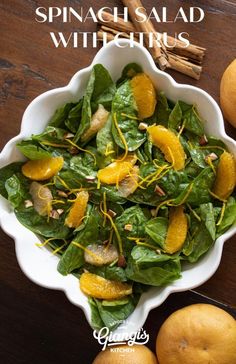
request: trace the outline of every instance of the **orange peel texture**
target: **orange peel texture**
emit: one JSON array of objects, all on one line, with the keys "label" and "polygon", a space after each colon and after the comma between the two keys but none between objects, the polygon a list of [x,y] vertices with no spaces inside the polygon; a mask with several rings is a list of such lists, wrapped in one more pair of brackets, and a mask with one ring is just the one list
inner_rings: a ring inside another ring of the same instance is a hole
[{"label": "orange peel texture", "polygon": [[187,220],[187,216],[185,215],[183,206],[182,205],[180,206],[171,208],[170,213],[169,220],[169,224],[164,248],[167,253],[172,254],[180,250],[182,247],[185,241],[187,234],[188,227]]},{"label": "orange peel texture", "polygon": [[217,169],[216,178],[215,183],[213,189],[213,193],[222,199],[226,199],[230,196],[233,191],[235,186],[236,176],[236,171],[235,160],[233,156],[233,155],[226,151],[220,156],[220,160]]},{"label": "orange peel texture", "polygon": [[80,287],[82,292],[87,295],[95,298],[107,300],[112,300],[121,298],[128,295],[132,294],[132,286],[128,284],[116,281],[108,280],[95,274],[89,273],[82,273],[80,280]]},{"label": "orange peel texture", "polygon": [[44,159],[36,160],[31,160],[25,163],[22,167],[22,174],[32,180],[39,181],[48,180],[59,172],[63,166],[64,161],[63,157],[53,157]]},{"label": "orange peel texture", "polygon": [[165,157],[168,162],[172,163],[175,170],[180,170],[184,168],[185,162],[185,153],[182,145],[178,137],[170,130],[160,125],[156,126],[155,125],[148,127],[147,131],[150,137],[152,143],[161,150]]},{"label": "orange peel texture", "polygon": [[138,114],[140,119],[144,119],[152,116],[155,110],[156,105],[157,101],[156,96],[156,92],[153,84],[150,78],[144,73],[139,73],[131,79],[130,84],[131,82],[131,86],[133,93],[138,109]]},{"label": "orange peel texture", "polygon": [[71,228],[76,228],[80,226],[84,217],[86,212],[89,195],[87,191],[82,191],[77,194],[77,197],[71,208],[69,213],[65,221],[65,225]]}]

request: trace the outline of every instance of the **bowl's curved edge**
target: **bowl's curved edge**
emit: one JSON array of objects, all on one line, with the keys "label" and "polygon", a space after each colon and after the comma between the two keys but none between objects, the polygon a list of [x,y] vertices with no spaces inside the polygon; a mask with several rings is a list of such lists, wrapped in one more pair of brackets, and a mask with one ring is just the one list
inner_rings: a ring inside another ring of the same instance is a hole
[{"label": "bowl's curved edge", "polygon": [[[21,129],[19,134],[8,142],[3,149],[0,155],[0,160],[4,162],[10,149],[15,143],[18,140],[24,137],[25,130],[27,129],[27,115],[34,106],[37,103],[44,98],[51,96],[60,92],[66,92],[70,93],[80,76],[89,73],[95,63],[102,63],[100,60],[105,52],[116,46],[115,41],[111,42],[105,47],[99,50],[91,64],[91,65],[77,72],[66,86],[45,92],[34,99],[26,109],[23,115]],[[137,325],[136,329],[142,327],[147,317],[150,310],[162,304],[171,293],[183,291],[195,288],[208,280],[215,272],[219,266],[222,254],[224,242],[236,233],[236,227],[234,227],[217,239],[218,240],[214,243],[218,250],[218,258],[219,258],[209,272],[210,273],[197,283],[183,287],[179,287],[174,284],[164,287],[162,297],[159,302],[148,301],[146,300],[144,305],[143,316],[139,317],[139,321]],[[152,58],[149,53],[145,48],[134,42],[134,47],[139,48],[153,70],[167,80],[172,87],[188,90],[189,89],[199,92],[207,99],[211,102],[217,112],[220,124],[219,126],[222,137],[235,147],[235,143],[233,139],[228,136],[225,131],[223,118],[219,106],[213,98],[203,90],[197,87],[184,84],[179,84],[168,74],[159,70],[156,66]],[[64,283],[57,286],[49,286],[44,282],[32,279],[32,278],[25,270],[20,257],[18,239],[6,227],[4,223],[3,224],[2,214],[0,214],[0,225],[3,230],[14,239],[17,259],[22,270],[28,278],[32,280],[36,283],[46,288],[61,290],[65,293],[70,302],[81,308],[83,310],[88,321],[91,325],[91,315],[87,308],[80,304],[74,299]],[[121,44],[128,44],[130,40],[120,40]]]}]

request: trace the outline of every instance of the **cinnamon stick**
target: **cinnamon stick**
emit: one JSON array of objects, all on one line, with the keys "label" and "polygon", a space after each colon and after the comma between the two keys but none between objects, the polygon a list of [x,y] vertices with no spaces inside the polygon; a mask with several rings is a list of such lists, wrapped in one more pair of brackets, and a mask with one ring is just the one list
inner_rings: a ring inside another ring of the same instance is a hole
[{"label": "cinnamon stick", "polygon": [[[172,69],[191,77],[198,80],[200,77],[202,69],[203,68],[199,65],[194,64],[188,61],[186,58],[179,55],[176,55],[171,52],[167,50],[168,60],[168,68]],[[103,40],[104,34],[105,32],[105,37],[108,42],[114,39],[117,34],[118,34],[124,38],[129,38],[130,36],[129,34],[125,32],[121,32],[117,30],[102,26],[100,30],[98,30],[97,34],[98,40]]]},{"label": "cinnamon stick", "polygon": [[[197,63],[201,64],[205,55],[206,49],[198,46],[194,44],[190,44],[187,48],[185,43],[173,37],[168,35],[167,40],[168,45],[167,52],[171,51],[176,54],[181,56],[186,57],[186,60],[193,61]],[[100,24],[106,26],[107,28],[114,29],[120,32],[123,32],[127,34],[134,33],[136,32],[136,28],[134,26],[130,21],[126,22],[119,16],[116,23],[114,16],[110,13],[103,11],[102,16],[99,20]],[[162,35],[162,33],[156,32],[156,33],[160,38]]]},{"label": "cinnamon stick", "polygon": [[[149,45],[149,33],[154,33],[152,34],[156,35],[156,32],[151,21],[149,20],[148,20],[144,22],[138,22],[136,19],[136,15],[135,10],[136,8],[140,8],[140,13],[144,14],[147,19],[148,17],[146,11],[142,4],[140,0],[122,0],[123,4],[128,8],[130,17],[133,22],[133,24],[137,31],[145,33],[144,34],[144,38],[147,49]],[[162,42],[160,41],[161,48],[154,41],[153,47],[149,49],[155,62],[157,62],[161,70],[163,70],[167,67],[169,66],[165,48]]]}]

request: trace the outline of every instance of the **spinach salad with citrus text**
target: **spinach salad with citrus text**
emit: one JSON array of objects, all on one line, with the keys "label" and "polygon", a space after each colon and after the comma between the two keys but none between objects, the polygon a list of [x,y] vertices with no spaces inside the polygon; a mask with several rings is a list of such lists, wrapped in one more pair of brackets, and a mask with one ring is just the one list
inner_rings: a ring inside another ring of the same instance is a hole
[{"label": "spinach salad with citrus text", "polygon": [[155,89],[151,80],[136,63],[125,66],[120,79],[115,84],[106,69],[100,63],[93,67],[83,98],[77,102],[67,103],[57,110],[43,132],[17,144],[17,148],[27,158],[27,162],[15,162],[0,169],[0,193],[10,202],[19,221],[38,236],[42,242],[39,246],[47,246],[59,257],[58,270],[62,275],[72,274],[79,279],[81,291],[88,296],[92,314],[92,325],[95,330],[106,326],[112,331],[133,312],[142,293],[150,287],[167,285],[181,277],[181,267],[186,261],[193,264],[209,250],[219,236],[229,229],[236,219],[236,201],[233,193],[236,177],[235,160],[222,141],[205,134],[202,122],[195,105],[190,105],[180,100],[175,103],[167,99],[163,92]]}]

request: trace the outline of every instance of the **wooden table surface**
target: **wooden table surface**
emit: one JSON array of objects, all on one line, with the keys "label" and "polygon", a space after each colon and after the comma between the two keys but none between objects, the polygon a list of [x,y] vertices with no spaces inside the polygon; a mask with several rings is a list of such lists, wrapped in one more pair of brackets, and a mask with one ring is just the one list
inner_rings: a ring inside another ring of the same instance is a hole
[{"label": "wooden table surface", "polygon": [[[0,32],[1,36],[0,45],[1,49],[0,58],[0,149],[11,138],[19,132],[23,112],[29,103],[39,94],[50,89],[67,84],[73,74],[80,69],[90,64],[98,49],[85,49],[61,48],[55,49],[49,35],[50,31],[62,31],[67,34],[71,31],[95,31],[97,25],[89,21],[82,25],[76,21],[66,24],[58,20],[51,24],[47,23],[39,24],[34,20],[36,7],[41,6],[82,6],[97,9],[103,6],[122,6],[120,1],[89,1],[70,1],[0,0]],[[8,364],[29,363],[77,363],[86,364],[91,362],[99,348],[81,310],[70,304],[63,293],[42,288],[29,281],[20,270],[16,260],[13,240],[0,231],[0,363]],[[200,6],[205,10],[205,20],[200,24],[185,24],[180,21],[175,24],[157,24],[159,30],[168,31],[171,36],[176,32],[185,31],[189,33],[192,42],[207,48],[207,54],[204,64],[204,71],[199,82],[173,72],[171,73],[179,83],[188,83],[199,86],[208,92],[218,101],[219,97],[219,82],[224,69],[236,57],[236,0],[175,0],[160,1],[142,0],[146,8],[166,6],[170,15],[174,15],[179,7]],[[236,306],[236,237],[226,242],[220,267],[212,278],[196,290],[232,306]],[[155,332],[165,316],[175,308],[191,302],[191,296],[185,293],[172,295],[165,304],[151,313],[145,327],[152,333],[150,345],[153,350]],[[227,133],[235,138],[235,129],[225,122]]]}]

